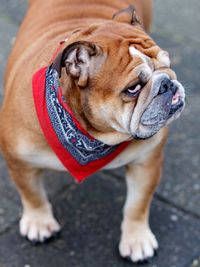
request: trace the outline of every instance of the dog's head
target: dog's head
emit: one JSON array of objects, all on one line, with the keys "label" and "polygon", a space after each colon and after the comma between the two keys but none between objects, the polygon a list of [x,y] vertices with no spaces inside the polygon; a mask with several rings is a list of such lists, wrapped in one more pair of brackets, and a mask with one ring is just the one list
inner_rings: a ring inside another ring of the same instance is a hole
[{"label": "dog's head", "polygon": [[98,139],[108,144],[115,144],[132,138],[143,139],[149,138],[155,134],[162,128],[178,117],[183,109],[184,105],[184,89],[180,83],[176,80],[176,75],[170,68],[170,60],[167,52],[163,51],[145,32],[138,21],[133,8],[129,8],[119,13],[114,16],[112,21],[99,23],[78,30],[72,34],[67,41],[67,45],[54,61],[54,66],[58,71],[61,77],[60,81],[64,95],[68,104],[91,134]]}]

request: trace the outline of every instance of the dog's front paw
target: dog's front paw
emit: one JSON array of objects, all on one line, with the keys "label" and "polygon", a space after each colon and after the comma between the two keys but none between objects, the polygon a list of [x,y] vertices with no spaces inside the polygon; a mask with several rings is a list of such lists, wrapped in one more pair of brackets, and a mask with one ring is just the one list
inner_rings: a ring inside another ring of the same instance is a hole
[{"label": "dog's front paw", "polygon": [[49,205],[44,207],[35,209],[29,209],[25,211],[24,212],[22,217],[20,221],[20,234],[24,237],[25,237],[30,241],[33,243],[44,242],[52,237],[60,231],[60,226],[53,216],[51,209]]},{"label": "dog's front paw", "polygon": [[143,224],[135,223],[129,224],[131,223],[123,223],[122,228],[122,235],[121,240],[119,246],[120,255],[123,257],[128,258],[134,262],[143,261],[147,260],[154,256],[155,252],[156,251],[158,247],[158,243],[154,235],[151,231],[149,227],[149,226]]}]

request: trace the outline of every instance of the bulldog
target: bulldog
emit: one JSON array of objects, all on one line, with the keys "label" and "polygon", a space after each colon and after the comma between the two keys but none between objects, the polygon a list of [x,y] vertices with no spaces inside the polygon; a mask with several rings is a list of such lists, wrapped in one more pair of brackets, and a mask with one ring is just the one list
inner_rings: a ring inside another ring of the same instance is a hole
[{"label": "bulldog", "polygon": [[40,178],[43,170],[47,168],[64,171],[68,170],[78,182],[82,181],[89,175],[100,169],[110,169],[122,166],[126,167],[127,196],[123,212],[122,232],[119,247],[121,257],[128,257],[134,262],[145,260],[153,256],[158,244],[154,235],[150,229],[148,221],[149,209],[153,194],[159,182],[163,158],[163,149],[167,136],[167,125],[177,118],[184,108],[184,88],[177,80],[174,72],[170,67],[170,61],[168,53],[160,48],[146,33],[149,29],[151,20],[151,0],[122,1],[94,0],[81,1],[77,0],[32,0],[18,34],[7,65],[4,97],[0,117],[0,146],[7,163],[10,175],[15,183],[20,194],[24,212],[20,221],[20,234],[33,242],[45,242],[61,229],[54,216]]}]

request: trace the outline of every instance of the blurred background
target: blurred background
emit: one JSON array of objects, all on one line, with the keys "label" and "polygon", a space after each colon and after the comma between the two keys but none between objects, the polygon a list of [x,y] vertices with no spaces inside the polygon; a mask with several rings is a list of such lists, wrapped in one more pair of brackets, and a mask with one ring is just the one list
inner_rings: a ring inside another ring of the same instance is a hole
[{"label": "blurred background", "polygon": [[[158,256],[145,266],[158,267],[200,267],[200,136],[200,50],[200,0],[154,0],[154,21],[151,34],[158,44],[170,53],[173,67],[179,79],[186,88],[187,106],[181,118],[171,126],[169,139],[165,152],[165,161],[162,182],[154,198],[150,219],[153,230],[157,237],[160,244],[160,248]],[[9,177],[4,160],[0,158],[0,267],[39,267],[55,267],[123,267],[136,266],[119,258],[117,248],[120,232],[121,212],[125,195],[125,186],[122,169],[97,174],[90,178],[84,183],[78,186],[73,181],[66,173],[46,172],[48,192],[56,212],[56,216],[64,229],[60,237],[47,245],[39,246],[33,246],[18,235],[18,222],[21,211],[19,198],[13,185],[8,178]],[[3,88],[3,74],[8,54],[14,41],[17,30],[27,7],[27,0],[0,0],[0,96],[2,100]]]}]

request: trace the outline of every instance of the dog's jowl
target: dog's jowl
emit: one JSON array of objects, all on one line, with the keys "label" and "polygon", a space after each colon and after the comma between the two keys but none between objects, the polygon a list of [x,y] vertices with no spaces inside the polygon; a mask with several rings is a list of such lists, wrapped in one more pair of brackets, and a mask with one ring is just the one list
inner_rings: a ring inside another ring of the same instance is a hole
[{"label": "dog's jowl", "polygon": [[74,0],[31,0],[26,16],[21,26],[7,65],[4,96],[0,117],[0,146],[8,165],[10,175],[14,181],[20,194],[23,206],[23,213],[20,223],[20,234],[32,241],[43,242],[61,229],[55,218],[40,179],[43,170],[47,168],[70,172],[77,182],[83,181],[90,175],[101,169],[110,169],[126,165],[127,196],[124,208],[119,251],[122,257],[129,257],[134,262],[141,261],[153,256],[158,244],[154,235],[149,228],[148,219],[152,196],[159,181],[162,165],[163,149],[167,136],[167,126],[180,115],[184,107],[184,90],[170,66],[169,54],[160,48],[145,32],[149,30],[151,19],[151,0],[127,1],[130,5],[121,0],[92,0],[88,1]]}]

